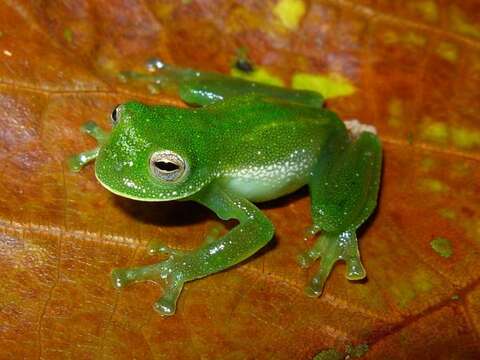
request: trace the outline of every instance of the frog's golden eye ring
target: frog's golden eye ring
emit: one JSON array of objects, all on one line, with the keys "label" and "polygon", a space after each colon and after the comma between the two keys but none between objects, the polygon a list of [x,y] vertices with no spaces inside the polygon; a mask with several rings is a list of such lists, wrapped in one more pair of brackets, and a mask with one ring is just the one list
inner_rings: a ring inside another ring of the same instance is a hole
[{"label": "frog's golden eye ring", "polygon": [[158,151],[152,154],[150,158],[150,168],[153,175],[159,179],[166,182],[171,182],[178,181],[186,173],[187,167],[186,163],[182,157],[175,153],[171,151],[167,150],[161,150],[163,151]]},{"label": "frog's golden eye ring", "polygon": [[114,126],[117,124],[121,117],[122,105],[120,104],[121,105],[117,105],[113,110],[111,114],[111,119],[113,127]]}]

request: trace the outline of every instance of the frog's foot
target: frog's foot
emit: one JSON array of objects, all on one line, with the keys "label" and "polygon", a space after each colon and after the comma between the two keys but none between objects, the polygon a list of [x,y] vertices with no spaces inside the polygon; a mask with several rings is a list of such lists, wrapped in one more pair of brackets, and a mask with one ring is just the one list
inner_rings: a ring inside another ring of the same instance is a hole
[{"label": "frog's foot", "polygon": [[329,275],[335,263],[339,260],[345,260],[347,267],[346,278],[350,280],[359,280],[365,278],[366,272],[361,262],[358,247],[357,239],[354,231],[347,231],[340,233],[325,233],[317,240],[313,247],[298,257],[298,262],[301,267],[308,267],[319,258],[321,258],[321,264],[320,268],[310,281],[305,290],[308,296],[318,296],[322,293],[325,282]]},{"label": "frog's foot", "polygon": [[[99,150],[100,146],[95,148],[72,156],[68,159],[68,165],[70,170],[76,172],[80,171],[82,167],[95,159],[98,155]],[[105,132],[94,122],[90,121],[81,126],[81,131],[88,135],[89,135],[96,139],[99,145],[103,144],[106,140],[109,134]]]},{"label": "frog's foot", "polygon": [[153,58],[146,63],[146,67],[147,73],[134,71],[124,71],[119,74],[118,79],[123,82],[136,82],[145,83],[150,93],[155,94],[159,93],[161,91],[176,91],[181,83],[185,80],[185,77],[190,75],[192,71],[188,69],[182,69],[165,63],[159,59]]},{"label": "frog's foot", "polygon": [[317,233],[321,231],[321,228],[317,225],[314,224],[307,229],[304,234],[304,240],[306,241],[311,238],[314,237]]},{"label": "frog's foot", "polygon": [[172,255],[166,260],[156,264],[139,267],[135,267],[112,270],[112,279],[114,287],[118,289],[126,286],[131,283],[146,281],[152,281],[156,282],[163,280],[166,285],[163,296],[156,301],[154,305],[154,309],[164,316],[173,315],[175,312],[177,300],[182,290],[185,279],[183,272],[178,269],[177,264],[176,257]]},{"label": "frog's foot", "polygon": [[84,166],[95,159],[98,156],[99,148],[98,146],[97,148],[83,152],[80,153],[72,156],[67,161],[70,171],[75,172],[79,172],[83,167]]},{"label": "frog's foot", "polygon": [[205,243],[209,244],[217,240],[221,237],[222,227],[218,226],[214,226],[209,229],[205,238]]}]

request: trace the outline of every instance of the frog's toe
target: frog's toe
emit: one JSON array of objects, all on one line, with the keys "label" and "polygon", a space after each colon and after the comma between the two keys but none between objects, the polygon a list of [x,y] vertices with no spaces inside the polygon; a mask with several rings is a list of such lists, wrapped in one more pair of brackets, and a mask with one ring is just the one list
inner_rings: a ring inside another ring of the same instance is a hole
[{"label": "frog's toe", "polygon": [[89,135],[96,132],[99,127],[94,121],[87,121],[80,127],[81,131]]},{"label": "frog's toe", "polygon": [[323,291],[324,285],[335,263],[339,260],[339,256],[336,253],[328,251],[321,255],[321,262],[320,267],[315,275],[311,279],[305,289],[306,295],[314,297],[319,296]]},{"label": "frog's toe", "polygon": [[354,231],[346,231],[338,234],[327,233],[321,236],[316,242],[313,247],[303,254],[298,257],[299,264],[303,267],[309,267],[316,259],[321,258],[320,268],[310,281],[306,288],[306,293],[310,296],[319,296],[322,292],[326,281],[333,267],[338,260],[345,260],[347,267],[346,278],[350,280],[359,280],[365,278],[366,272],[361,262],[356,235]]},{"label": "frog's toe", "polygon": [[139,267],[124,268],[118,269],[114,269],[111,274],[114,287],[119,288],[125,287],[131,283],[145,281],[149,280],[154,281],[158,281],[167,277],[172,271],[171,262],[171,258],[164,261],[156,264]]},{"label": "frog's toe", "polygon": [[215,226],[209,229],[205,238],[205,242],[208,244],[213,242],[217,240],[221,237],[221,233],[222,229],[220,226]]},{"label": "frog's toe", "polygon": [[67,163],[69,170],[73,172],[77,172],[81,170],[85,165],[92,161],[97,157],[99,150],[99,148],[94,148],[96,149],[89,150],[72,156],[68,159]]},{"label": "frog's toe", "polygon": [[301,268],[307,268],[320,256],[317,256],[311,253],[311,251],[309,250],[304,253],[297,256],[297,262]]},{"label": "frog's toe", "polygon": [[149,255],[163,254],[174,255],[184,255],[185,253],[184,251],[178,250],[170,247],[161,242],[154,241],[149,243],[147,247],[147,251]]},{"label": "frog's toe", "polygon": [[114,269],[111,274],[112,278],[113,286],[118,289],[124,287],[135,280],[134,271],[133,273],[131,269]]},{"label": "frog's toe", "polygon": [[153,306],[155,310],[164,316],[169,316],[174,314],[176,309],[176,304],[179,296],[183,287],[183,282],[179,281],[169,285],[165,290],[165,292],[163,296],[155,302]]},{"label": "frog's toe", "polygon": [[106,140],[108,137],[108,132],[104,131],[98,124],[93,121],[88,121],[81,126],[81,131],[90,136],[96,139],[99,144],[103,144]]},{"label": "frog's toe", "polygon": [[307,240],[313,237],[322,230],[321,229],[318,225],[316,225],[314,224],[307,229],[304,234],[304,240]]},{"label": "frog's toe", "polygon": [[345,259],[347,267],[346,278],[349,280],[361,280],[365,278],[366,276],[366,271],[360,259],[359,253],[357,257],[349,258]]},{"label": "frog's toe", "polygon": [[161,59],[157,58],[151,58],[145,63],[145,67],[147,71],[152,72],[156,72],[162,70],[167,65]]},{"label": "frog's toe", "polygon": [[82,161],[81,154],[71,156],[67,161],[67,164],[70,171],[75,172],[79,172],[85,164],[85,161]]}]

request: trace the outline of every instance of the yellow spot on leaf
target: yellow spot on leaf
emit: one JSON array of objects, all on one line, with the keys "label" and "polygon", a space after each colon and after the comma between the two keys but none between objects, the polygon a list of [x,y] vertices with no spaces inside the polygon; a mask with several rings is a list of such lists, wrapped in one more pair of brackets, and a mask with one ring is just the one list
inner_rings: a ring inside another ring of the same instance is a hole
[{"label": "yellow spot on leaf", "polygon": [[403,40],[405,44],[421,47],[425,45],[427,40],[425,37],[414,32],[408,32],[403,36]]},{"label": "yellow spot on leaf", "polygon": [[425,45],[427,41],[426,37],[414,32],[408,32],[399,34],[392,30],[387,30],[383,35],[383,41],[386,45],[390,45],[400,43],[402,43],[406,45],[410,45],[414,46],[421,47]]},{"label": "yellow spot on leaf", "polygon": [[335,73],[331,73],[326,75],[322,75],[306,73],[295,73],[292,79],[292,88],[297,89],[309,90],[316,91],[322,94],[326,99],[353,94],[356,90],[355,86],[346,78],[339,74]]},{"label": "yellow spot on leaf", "polygon": [[312,359],[315,360],[341,360],[345,358],[344,354],[341,353],[334,349],[328,349],[320,352]]},{"label": "yellow spot on leaf", "polygon": [[430,242],[431,246],[434,251],[441,256],[447,258],[451,256],[452,256],[453,252],[452,247],[450,240],[441,237],[437,237]]},{"label": "yellow spot on leaf", "polygon": [[390,291],[395,299],[399,307],[404,308],[408,306],[417,296],[421,294],[430,292],[433,287],[431,275],[430,273],[419,269],[409,276],[408,280],[404,279],[398,280],[390,286]]},{"label": "yellow spot on leaf", "polygon": [[333,360],[354,359],[361,358],[368,352],[369,348],[368,344],[360,344],[355,346],[351,344],[347,344],[345,349],[345,353],[341,353],[335,349],[330,349],[324,350],[317,354],[312,360]]},{"label": "yellow spot on leaf", "polygon": [[174,8],[173,4],[171,4],[164,2],[154,2],[152,6],[153,11],[158,18],[161,19],[166,19],[170,17],[172,12],[173,12]]},{"label": "yellow spot on leaf", "polygon": [[444,208],[446,209],[442,209],[438,210],[439,215],[446,219],[453,220],[456,218],[456,214],[454,210]]},{"label": "yellow spot on leaf", "polygon": [[468,149],[478,146],[480,146],[480,131],[476,130],[458,127],[451,129],[452,140],[455,145],[461,148]]},{"label": "yellow spot on leaf", "polygon": [[414,273],[413,280],[414,285],[416,290],[420,292],[429,292],[433,287],[430,277],[428,273],[423,271],[418,271]]},{"label": "yellow spot on leaf", "polygon": [[392,98],[394,99],[391,99],[388,105],[388,112],[389,116],[387,122],[388,120],[388,125],[397,128],[401,126],[403,114],[403,105],[401,100],[396,98]]},{"label": "yellow spot on leaf", "polygon": [[398,42],[399,42],[399,37],[397,33],[393,31],[386,31],[383,35],[383,40],[385,44],[394,44]]},{"label": "yellow spot on leaf", "polygon": [[433,121],[429,118],[426,118],[423,123],[421,127],[421,134],[424,139],[433,141],[439,143],[446,143],[448,139],[448,129],[447,124],[441,122],[437,122]]},{"label": "yellow spot on leaf", "polygon": [[422,179],[419,183],[420,187],[432,192],[440,193],[441,192],[447,192],[449,189],[448,185],[445,184],[441,181],[437,179],[427,178],[426,179]]},{"label": "yellow spot on leaf", "polygon": [[410,2],[409,6],[414,9],[418,11],[420,14],[426,21],[433,22],[437,21],[438,17],[438,9],[437,5],[435,1],[429,0],[422,1],[414,0]]},{"label": "yellow spot on leaf", "polygon": [[451,28],[456,31],[464,35],[473,37],[480,38],[480,25],[472,24],[461,10],[455,6],[450,7],[450,20]]},{"label": "yellow spot on leaf", "polygon": [[453,44],[451,43],[443,42],[438,45],[436,52],[441,58],[451,62],[455,62],[457,60],[458,56],[458,51],[457,47]]},{"label": "yellow spot on leaf", "polygon": [[69,28],[65,28],[63,33],[64,39],[65,39],[67,43],[72,43],[73,39],[73,31]]},{"label": "yellow spot on leaf", "polygon": [[355,346],[351,344],[348,344],[345,351],[346,355],[349,355],[349,357],[346,356],[345,359],[349,359],[347,358],[354,359],[363,357],[367,352],[368,352],[369,348],[368,344],[360,344]]},{"label": "yellow spot on leaf", "polygon": [[476,147],[480,147],[480,130],[460,126],[452,125],[449,126],[447,123],[434,121],[430,118],[426,116],[420,126],[421,136],[424,140],[428,140],[440,144],[445,144],[449,142],[455,146],[464,149],[471,149]]},{"label": "yellow spot on leaf", "polygon": [[298,27],[300,22],[306,11],[306,7],[303,0],[279,0],[275,6],[273,12],[279,19],[283,25],[287,28],[291,30],[296,30]]},{"label": "yellow spot on leaf", "polygon": [[276,86],[285,86],[284,81],[279,77],[269,73],[267,69],[260,67],[256,67],[254,71],[247,73],[242,71],[235,68],[231,68],[231,74],[232,76],[248,80]]}]

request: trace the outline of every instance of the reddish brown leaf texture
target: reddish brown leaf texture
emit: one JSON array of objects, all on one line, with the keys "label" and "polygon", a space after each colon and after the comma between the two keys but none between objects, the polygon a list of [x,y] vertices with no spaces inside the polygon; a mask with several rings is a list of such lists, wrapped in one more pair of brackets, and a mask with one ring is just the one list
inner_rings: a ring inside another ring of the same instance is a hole
[{"label": "reddish brown leaf texture", "polygon": [[[474,0],[409,0],[403,1],[369,0],[224,1],[123,0],[35,1],[7,0],[0,3],[0,265],[0,359],[29,358],[122,359],[246,359],[309,359],[332,347],[343,353],[348,345],[368,344],[365,359],[472,359],[480,357],[480,59],[480,4]],[[91,165],[77,175],[69,172],[64,162],[69,155],[90,148],[94,142],[79,131],[79,125],[92,118],[108,129],[108,115],[115,104],[131,99],[154,103],[180,104],[179,100],[161,95],[151,95],[144,89],[116,81],[118,71],[141,67],[145,60],[155,56],[176,65],[228,72],[238,48],[245,48],[253,62],[288,83],[298,72],[321,75],[338,74],[355,88],[352,94],[329,99],[328,105],[345,119],[356,118],[376,126],[384,145],[384,167],[379,209],[361,235],[360,245],[369,280],[355,284],[344,279],[345,266],[337,265],[320,299],[306,298],[302,289],[310,274],[296,266],[295,257],[308,246],[301,238],[310,221],[308,197],[304,191],[262,206],[277,228],[274,242],[258,256],[230,270],[186,285],[175,317],[161,318],[150,306],[162,291],[161,285],[139,284],[117,293],[110,284],[111,268],[155,262],[144,251],[149,240],[160,239],[172,246],[186,249],[198,246],[211,228],[223,223],[203,207],[187,203],[148,204],[118,198],[97,184]],[[278,8],[280,1],[299,10],[289,18]]]}]

